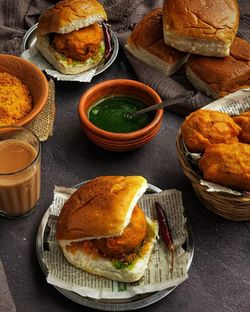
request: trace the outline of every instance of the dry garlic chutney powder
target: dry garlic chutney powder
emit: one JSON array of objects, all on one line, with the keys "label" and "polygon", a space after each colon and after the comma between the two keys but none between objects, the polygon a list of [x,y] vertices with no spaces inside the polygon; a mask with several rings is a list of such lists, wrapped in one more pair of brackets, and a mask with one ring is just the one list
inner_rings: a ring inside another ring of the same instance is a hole
[{"label": "dry garlic chutney powder", "polygon": [[16,77],[6,72],[0,72],[0,126],[5,126],[14,124],[27,115],[32,109],[32,101],[28,87],[24,84]]}]

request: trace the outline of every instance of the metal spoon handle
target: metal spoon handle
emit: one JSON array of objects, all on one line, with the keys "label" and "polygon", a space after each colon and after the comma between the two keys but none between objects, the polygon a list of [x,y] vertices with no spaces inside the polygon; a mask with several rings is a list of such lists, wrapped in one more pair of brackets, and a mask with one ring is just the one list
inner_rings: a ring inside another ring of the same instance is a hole
[{"label": "metal spoon handle", "polygon": [[188,91],[184,93],[177,96],[173,98],[167,99],[160,103],[153,105],[141,110],[137,111],[133,113],[128,113],[126,117],[131,118],[135,117],[140,114],[148,112],[154,110],[163,108],[167,106],[170,106],[189,99],[194,95],[194,92],[190,91]]}]

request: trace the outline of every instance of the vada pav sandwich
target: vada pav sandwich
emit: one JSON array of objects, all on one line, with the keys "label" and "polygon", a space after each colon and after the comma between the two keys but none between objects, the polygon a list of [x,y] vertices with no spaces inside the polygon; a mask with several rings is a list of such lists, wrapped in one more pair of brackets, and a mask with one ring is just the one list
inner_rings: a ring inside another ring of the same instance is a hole
[{"label": "vada pav sandwich", "polygon": [[212,144],[221,143],[238,143],[238,136],[241,130],[241,129],[227,113],[210,110],[204,110],[200,109],[192,113],[186,117],[181,127],[182,136],[187,147],[190,152],[199,152],[203,153],[208,146]]},{"label": "vada pav sandwich", "polygon": [[103,60],[105,52],[104,34],[106,34],[107,28],[103,32],[102,22],[107,20],[107,16],[105,11],[101,4],[96,0],[64,0],[51,7],[42,14],[38,23],[36,47],[46,60],[50,63],[60,72],[64,74],[77,74],[85,71],[97,66]]},{"label": "vada pav sandwich", "polygon": [[186,65],[186,75],[188,79],[197,89],[202,91],[208,95],[210,95],[215,99],[225,96],[230,93],[232,93],[243,88],[250,88],[250,43],[238,37],[236,37],[230,49],[230,55],[223,58],[208,57],[195,55],[191,55]]},{"label": "vada pav sandwich", "polygon": [[130,53],[135,57],[143,62],[164,72],[167,76],[171,75],[180,68],[182,64],[186,62],[188,55],[170,47],[165,44],[163,39],[162,12],[162,8],[158,8],[153,10],[149,13],[143,17],[143,18],[136,26],[129,37],[126,45],[125,46]]},{"label": "vada pav sandwich", "polygon": [[210,56],[223,57],[229,55],[230,47],[237,32],[239,24],[239,10],[237,0],[169,0],[165,0],[163,6],[163,20],[164,40],[166,44],[179,50],[189,53]]},{"label": "vada pav sandwich", "polygon": [[65,257],[71,264],[83,270],[93,274],[124,282],[133,282],[139,280],[143,275],[145,271],[158,234],[158,223],[145,216],[144,213],[137,203],[139,199],[147,189],[147,182],[142,176],[102,176],[88,182],[78,189],[65,203],[58,218],[56,233],[56,238],[62,248]]}]

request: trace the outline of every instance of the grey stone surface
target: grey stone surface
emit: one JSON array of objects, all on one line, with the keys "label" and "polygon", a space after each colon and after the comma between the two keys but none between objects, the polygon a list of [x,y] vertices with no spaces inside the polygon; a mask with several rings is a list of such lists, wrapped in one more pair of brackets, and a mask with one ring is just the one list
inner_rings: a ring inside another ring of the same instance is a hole
[{"label": "grey stone surface", "polygon": [[46,283],[45,277],[39,265],[36,255],[35,242],[37,230],[40,222],[52,199],[54,184],[72,186],[84,180],[93,178],[100,175],[144,175],[149,182],[163,189],[175,188],[183,192],[184,205],[194,233],[195,253],[188,279],[165,298],[149,307],[143,309],[143,311],[158,312],[162,311],[195,312],[250,312],[250,222],[232,222],[224,219],[205,209],[196,197],[189,182],[185,177],[178,162],[175,146],[175,137],[183,118],[167,111],[164,116],[164,121],[158,136],[151,142],[139,150],[121,154],[102,150],[91,143],[84,135],[79,125],[77,109],[79,99],[82,93],[95,83],[113,78],[135,78],[133,72],[120,52],[118,59],[106,72],[95,78],[91,84],[79,83],[56,82],[56,95],[57,107],[54,134],[48,141],[42,144],[42,188],[40,204],[36,211],[29,217],[18,220],[7,220],[0,217],[0,257],[3,263],[11,292],[18,312],[41,312],[92,311],[92,309],[81,306],[65,298],[52,286]]},{"label": "grey stone surface", "polygon": [[0,258],[0,312],[15,312],[16,310],[14,302],[9,289],[8,284],[3,266]]}]

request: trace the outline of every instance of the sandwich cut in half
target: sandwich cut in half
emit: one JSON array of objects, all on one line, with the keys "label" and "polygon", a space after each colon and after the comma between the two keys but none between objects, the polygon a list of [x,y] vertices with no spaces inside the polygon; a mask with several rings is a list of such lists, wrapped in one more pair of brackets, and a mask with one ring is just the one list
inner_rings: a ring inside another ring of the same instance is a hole
[{"label": "sandwich cut in half", "polygon": [[108,19],[105,11],[101,4],[96,0],[64,0],[51,7],[43,13],[39,19],[37,33],[37,38],[36,47],[45,59],[59,72],[65,74],[77,74],[88,70],[96,66],[104,59],[105,51],[105,41],[103,28],[107,26],[101,24]]},{"label": "sandwich cut in half", "polygon": [[56,237],[63,251],[64,255],[69,262],[76,267],[93,274],[115,280],[125,282],[133,282],[139,280],[143,275],[146,269],[152,251],[158,235],[158,223],[145,216],[144,213],[137,203],[139,199],[147,189],[147,182],[142,176],[100,176],[88,182],[78,189],[65,203],[58,218],[56,233]]},{"label": "sandwich cut in half", "polygon": [[164,40],[166,44],[182,51],[194,54],[209,56],[222,57],[229,55],[230,47],[237,32],[239,24],[239,10],[237,0],[164,0],[163,9],[163,22]]},{"label": "sandwich cut in half", "polygon": [[163,36],[162,13],[162,8],[156,8],[146,15],[143,18],[136,26],[129,37],[126,45],[125,46],[128,51],[135,57],[145,63],[155,68],[160,70],[168,76],[172,75],[175,72],[187,61],[188,54],[179,51],[171,47],[167,46],[164,42]]}]

